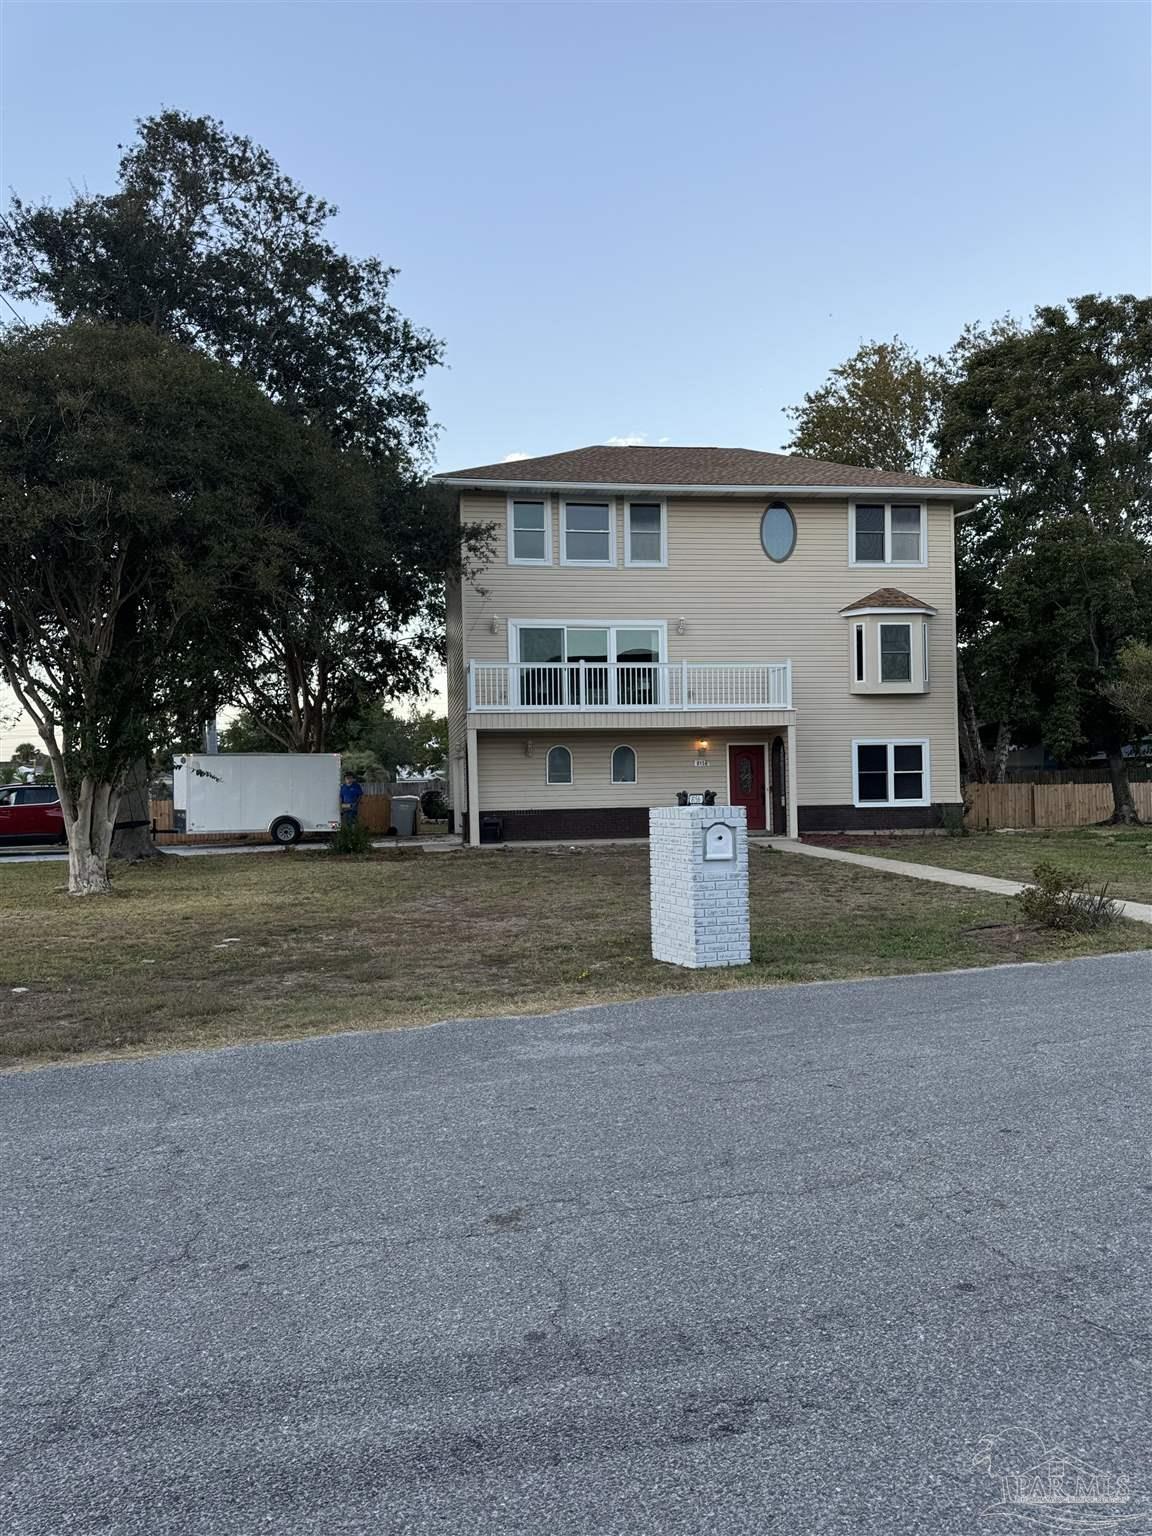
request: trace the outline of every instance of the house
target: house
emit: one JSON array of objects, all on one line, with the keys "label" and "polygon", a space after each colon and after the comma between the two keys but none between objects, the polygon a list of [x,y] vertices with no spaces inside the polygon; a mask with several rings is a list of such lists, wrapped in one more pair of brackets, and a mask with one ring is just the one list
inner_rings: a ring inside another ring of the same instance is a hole
[{"label": "house", "polygon": [[707,790],[747,809],[749,827],[782,834],[938,825],[943,807],[960,804],[955,657],[954,520],[992,492],[978,486],[748,450],[701,447],[595,446],[436,476],[459,494],[460,520],[495,525],[495,553],[484,571],[448,591],[449,772],[454,815],[470,841],[646,835],[648,807]]}]

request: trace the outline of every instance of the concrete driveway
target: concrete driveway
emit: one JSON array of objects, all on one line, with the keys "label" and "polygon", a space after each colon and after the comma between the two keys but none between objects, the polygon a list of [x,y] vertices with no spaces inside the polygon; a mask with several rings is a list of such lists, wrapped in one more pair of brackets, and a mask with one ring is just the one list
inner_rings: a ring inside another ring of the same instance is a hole
[{"label": "concrete driveway", "polygon": [[[9,1536],[469,1533],[752,1533],[958,1536],[1013,1523],[979,1518],[1000,1488],[973,1460],[983,1435],[993,1470],[1011,1472],[1057,1444],[1137,1490],[1104,1512],[1143,1532],[1149,1469],[1148,1053],[1152,958],[1138,954],[1066,964],[665,1000],[561,1014],[10,1075],[0,1080],[3,1262],[0,1531]],[[1045,1529],[1046,1505],[1020,1530]]]}]

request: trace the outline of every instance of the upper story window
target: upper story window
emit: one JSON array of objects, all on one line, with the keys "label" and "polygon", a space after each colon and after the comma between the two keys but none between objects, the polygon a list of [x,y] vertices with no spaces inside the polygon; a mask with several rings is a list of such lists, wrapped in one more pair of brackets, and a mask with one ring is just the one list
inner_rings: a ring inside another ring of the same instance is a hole
[{"label": "upper story window", "polygon": [[663,566],[667,564],[666,509],[661,501],[635,501],[627,503],[625,515],[625,564],[629,566]]},{"label": "upper story window", "polygon": [[857,502],[850,505],[849,528],[851,565],[922,566],[926,564],[925,504],[914,502]]},{"label": "upper story window", "polygon": [[790,508],[784,502],[775,502],[768,507],[762,515],[760,531],[762,546],[769,559],[777,563],[785,562],[794,551],[797,536],[795,518]]},{"label": "upper story window", "polygon": [[552,550],[550,504],[547,498],[528,499],[508,498],[508,559],[511,564],[552,564]]},{"label": "upper story window", "polygon": [[611,566],[616,565],[614,504],[608,501],[566,501],[561,503],[561,563],[566,564]]},{"label": "upper story window", "polygon": [[850,620],[850,688],[853,693],[925,693],[929,687],[930,622],[937,610],[896,588],[881,588],[840,612]]}]

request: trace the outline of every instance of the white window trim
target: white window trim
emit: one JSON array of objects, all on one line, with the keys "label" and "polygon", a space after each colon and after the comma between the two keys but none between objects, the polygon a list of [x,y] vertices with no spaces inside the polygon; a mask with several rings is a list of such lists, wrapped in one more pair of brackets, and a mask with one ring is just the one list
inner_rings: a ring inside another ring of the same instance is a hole
[{"label": "white window trim", "polygon": [[[871,501],[864,497],[849,502],[849,537],[848,542],[849,566],[859,568],[887,568],[900,569],[925,568],[928,563],[928,510],[926,502],[900,498]],[[921,558],[914,561],[899,561],[891,559],[892,519],[892,508],[894,504],[904,506],[917,505],[920,510],[920,540]],[[864,561],[856,559],[856,508],[858,504],[866,506],[882,505],[884,509],[884,559],[877,561]]]},{"label": "white window trim", "polygon": [[[914,626],[912,621],[904,616],[894,619],[880,620],[876,625],[877,639],[877,683],[880,688],[891,686],[914,686],[917,681],[916,655]],[[907,653],[909,674],[907,678],[885,679],[883,675],[884,652],[883,647],[883,632],[884,628],[902,628],[907,631],[908,641]]]},{"label": "white window trim", "polygon": [[[560,565],[567,566],[593,568],[611,568],[617,565],[616,527],[618,518],[618,504],[614,497],[583,496],[561,497],[559,534],[560,544]],[[608,524],[609,554],[607,559],[601,560],[569,559],[567,555],[566,546],[567,527],[566,522],[567,507],[571,505],[597,505],[606,504],[608,509]]]},{"label": "white window trim", "polygon": [[921,624],[922,634],[922,681],[926,692],[930,686],[930,642],[928,622],[926,618]]},{"label": "white window trim", "polygon": [[851,664],[853,677],[856,684],[866,687],[868,680],[867,664],[868,658],[867,627],[863,622],[857,621],[852,625],[853,633]]},{"label": "white window trim", "polygon": [[[626,567],[647,568],[655,568],[666,567],[668,563],[668,517],[666,501],[658,497],[646,498],[636,497],[625,502],[624,519],[624,563]],[[658,506],[660,510],[660,558],[656,560],[634,560],[631,555],[631,515],[633,505]]]},{"label": "white window trim", "polygon": [[[559,743],[554,743],[545,750],[545,770],[546,784],[555,787],[570,788],[574,786],[575,782],[574,759],[572,750],[567,744]],[[562,750],[568,753],[569,775],[568,780],[552,780],[550,773],[550,763],[552,752],[556,750]]]},{"label": "white window trim", "polygon": [[[636,748],[629,743],[617,743],[612,749],[610,756],[610,783],[614,786],[626,786],[639,783],[639,757]],[[625,747],[632,752],[635,771],[635,778],[631,780],[616,780],[614,776],[614,763],[616,752]]]},{"label": "white window trim", "polygon": [[[851,763],[853,790],[853,803],[856,808],[889,809],[903,807],[921,807],[931,805],[931,781],[930,744],[928,738],[855,738],[851,744]],[[888,799],[884,801],[871,800],[861,801],[859,790],[858,749],[862,746],[883,746],[888,748]],[[901,746],[919,746],[922,751],[922,784],[925,794],[919,799],[894,799],[894,748]]]},{"label": "white window trim", "polygon": [[507,620],[509,662],[515,663],[520,661],[519,633],[522,628],[575,629],[607,629],[609,637],[609,664],[616,664],[616,631],[622,629],[647,629],[657,632],[659,653],[658,665],[667,663],[667,621],[645,618],[608,619],[602,618],[573,618],[553,619],[536,617]]},{"label": "white window trim", "polygon": [[[506,527],[507,549],[507,564],[512,565],[543,566],[553,564],[552,526],[553,512],[552,496],[548,493],[536,496],[524,493],[507,497],[507,522]],[[526,502],[542,501],[544,506],[544,514],[545,556],[540,559],[515,556],[514,504],[518,502]]]}]

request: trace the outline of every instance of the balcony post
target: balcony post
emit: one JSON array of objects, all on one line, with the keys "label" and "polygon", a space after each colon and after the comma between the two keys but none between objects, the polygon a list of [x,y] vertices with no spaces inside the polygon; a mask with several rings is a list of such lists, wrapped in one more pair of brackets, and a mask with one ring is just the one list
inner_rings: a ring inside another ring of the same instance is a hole
[{"label": "balcony post", "polygon": [[468,711],[474,711],[476,707],[474,663],[470,660],[466,664]]},{"label": "balcony post", "polygon": [[688,664],[686,659],[682,659],[681,666],[681,710],[688,710],[688,695],[689,673]]},{"label": "balcony post", "polygon": [[582,709],[587,707],[586,663],[586,658],[580,658],[578,666],[578,675],[579,705]]},{"label": "balcony post", "polygon": [[466,734],[467,832],[466,839],[469,846],[478,847],[480,842],[479,827],[478,749],[476,727],[469,727]]}]

